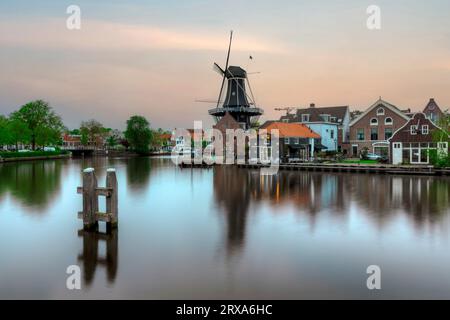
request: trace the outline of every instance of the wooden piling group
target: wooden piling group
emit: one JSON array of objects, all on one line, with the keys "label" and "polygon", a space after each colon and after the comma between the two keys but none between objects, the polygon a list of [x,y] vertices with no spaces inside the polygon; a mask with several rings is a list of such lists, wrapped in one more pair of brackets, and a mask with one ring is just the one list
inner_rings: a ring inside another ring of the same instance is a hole
[{"label": "wooden piling group", "polygon": [[[94,168],[88,168],[83,170],[83,186],[77,188],[77,192],[83,195],[83,211],[78,213],[78,218],[83,219],[83,225],[85,230],[96,230],[98,227],[98,221],[105,221],[108,229],[116,228],[118,223],[118,187],[116,173],[114,168],[107,169],[106,183],[106,187],[98,187]],[[98,197],[101,196],[106,196],[106,212],[99,212]]]}]

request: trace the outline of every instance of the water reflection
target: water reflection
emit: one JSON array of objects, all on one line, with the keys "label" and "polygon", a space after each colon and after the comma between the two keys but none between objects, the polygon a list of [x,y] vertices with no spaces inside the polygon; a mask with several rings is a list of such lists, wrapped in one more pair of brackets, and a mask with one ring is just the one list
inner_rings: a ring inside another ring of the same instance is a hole
[{"label": "water reflection", "polygon": [[152,164],[150,158],[146,157],[140,157],[136,158],[129,158],[127,161],[126,170],[128,185],[129,188],[135,191],[141,190],[147,186],[149,182],[151,171]]},{"label": "water reflection", "polygon": [[37,210],[27,210],[26,213],[45,213],[45,210],[51,202],[59,193],[61,189],[61,178],[64,159],[57,161],[35,161],[15,163],[10,163],[0,164],[0,201],[8,192],[23,205]]},{"label": "water reflection", "polygon": [[[102,233],[97,231],[88,231],[83,229],[78,231],[78,236],[83,238],[83,252],[78,257],[78,261],[81,261],[83,265],[83,272],[85,284],[89,286],[93,281],[97,265],[100,265],[106,267],[107,279],[109,283],[113,283],[116,277],[118,265],[118,230],[114,229],[110,230],[106,233]],[[106,244],[106,256],[99,256],[99,242],[103,240]]]},{"label": "water reflection", "polygon": [[379,229],[384,228],[396,215],[398,211],[405,212],[418,231],[428,224],[440,223],[448,212],[450,200],[450,182],[448,178],[436,177],[419,177],[358,174],[334,174],[307,172],[294,172],[284,171],[272,176],[261,176],[257,170],[249,170],[226,166],[214,167],[214,176],[213,180],[215,201],[226,218],[226,246],[229,254],[238,251],[244,244],[248,211],[251,205],[258,206],[265,202],[271,206],[274,214],[279,212],[279,206],[288,205],[294,206],[298,215],[306,215],[310,223],[310,227],[313,231],[318,214],[331,213],[334,220],[343,220],[349,215],[351,203],[355,203],[360,209],[358,213],[367,215]]}]

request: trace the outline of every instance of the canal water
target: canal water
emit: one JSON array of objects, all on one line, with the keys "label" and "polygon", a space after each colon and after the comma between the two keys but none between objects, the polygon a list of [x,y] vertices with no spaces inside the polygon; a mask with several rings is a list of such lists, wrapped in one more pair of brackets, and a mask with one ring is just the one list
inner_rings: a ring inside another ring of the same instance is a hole
[{"label": "canal water", "polygon": [[[75,299],[85,298],[208,299],[278,299],[343,298],[371,299],[386,298],[450,298],[450,178],[416,177],[341,173],[280,172],[277,176],[260,176],[258,171],[231,167],[218,167],[211,169],[179,169],[168,158],[137,158],[125,159],[89,158],[0,164],[0,298],[52,298]],[[81,210],[82,198],[75,191],[81,183],[81,170],[87,167],[94,167],[102,187],[108,167],[116,167],[119,184],[119,229],[111,234],[103,234],[106,228],[101,224],[99,234],[84,232],[76,213]],[[67,269],[71,264],[80,266],[82,275],[81,290],[66,289]],[[367,269],[371,264],[381,267],[381,290],[367,290]]]}]

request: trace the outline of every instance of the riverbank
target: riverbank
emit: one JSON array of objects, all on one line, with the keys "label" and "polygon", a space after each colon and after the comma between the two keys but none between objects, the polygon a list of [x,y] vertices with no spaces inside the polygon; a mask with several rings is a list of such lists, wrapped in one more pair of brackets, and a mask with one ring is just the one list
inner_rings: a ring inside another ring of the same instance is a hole
[{"label": "riverbank", "polygon": [[0,157],[0,163],[13,162],[27,161],[42,160],[57,159],[61,159],[70,158],[72,154],[68,153],[64,153],[66,154],[60,154],[54,155],[56,154],[48,155],[30,156],[12,157],[8,157],[6,158]]},{"label": "riverbank", "polygon": [[[279,170],[306,171],[333,172],[365,173],[386,174],[422,175],[435,175],[450,176],[450,168],[435,168],[432,166],[424,166],[416,165],[418,166],[408,165],[372,164],[323,164],[304,163],[300,164],[279,164]],[[256,169],[263,167],[261,164],[238,164],[238,167]]]}]

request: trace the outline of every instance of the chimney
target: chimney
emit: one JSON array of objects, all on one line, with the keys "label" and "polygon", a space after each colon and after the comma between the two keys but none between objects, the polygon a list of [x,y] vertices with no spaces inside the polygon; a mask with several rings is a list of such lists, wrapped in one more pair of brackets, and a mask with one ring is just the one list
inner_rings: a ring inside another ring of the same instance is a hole
[{"label": "chimney", "polygon": [[315,103],[310,103],[310,108],[314,108],[315,107]]},{"label": "chimney", "polygon": [[435,99],[434,98],[430,98],[430,103],[434,103],[435,101]]}]

